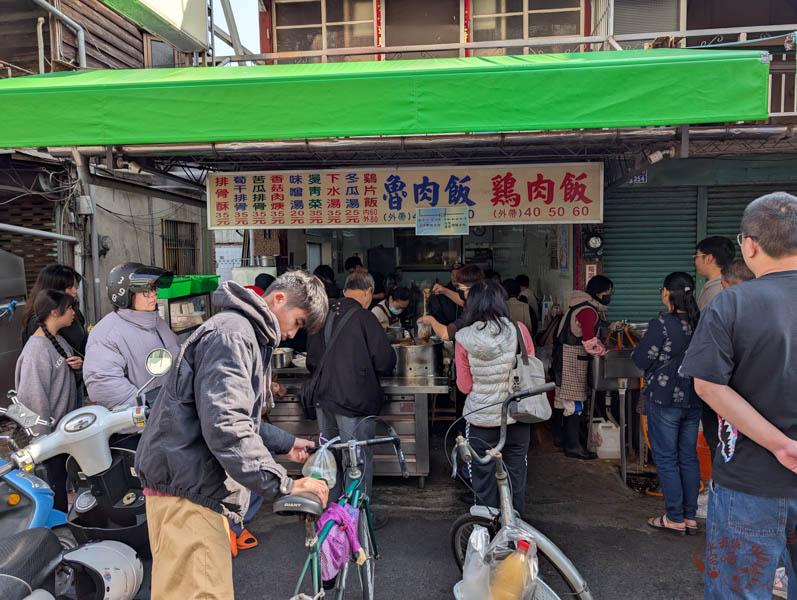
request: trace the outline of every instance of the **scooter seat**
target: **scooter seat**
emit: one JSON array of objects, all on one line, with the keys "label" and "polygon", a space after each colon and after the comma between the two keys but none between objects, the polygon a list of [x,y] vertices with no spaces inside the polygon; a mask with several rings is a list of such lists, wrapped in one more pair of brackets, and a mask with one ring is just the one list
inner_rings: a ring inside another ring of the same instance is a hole
[{"label": "scooter seat", "polygon": [[0,540],[0,597],[4,600],[20,600],[31,594],[31,590],[42,589],[54,594],[54,571],[61,558],[61,545],[57,537],[51,530],[44,528],[32,528]]},{"label": "scooter seat", "polygon": [[300,493],[282,497],[275,502],[273,508],[274,512],[283,516],[300,515],[308,515],[320,517],[323,511],[323,507],[319,499],[313,493]]}]

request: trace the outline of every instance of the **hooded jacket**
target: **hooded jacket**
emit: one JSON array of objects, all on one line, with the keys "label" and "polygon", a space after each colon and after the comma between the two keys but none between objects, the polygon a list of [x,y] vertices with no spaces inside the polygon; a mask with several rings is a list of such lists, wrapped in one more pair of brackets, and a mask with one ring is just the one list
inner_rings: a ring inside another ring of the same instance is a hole
[{"label": "hooded jacket", "polygon": [[[130,309],[120,309],[103,317],[90,332],[86,347],[83,374],[90,400],[109,409],[135,405],[136,391],[151,378],[146,368],[145,362],[148,354],[154,349],[165,348],[176,358],[181,346],[176,336],[156,311],[138,311]],[[144,391],[150,390],[161,385],[162,381],[156,379]]]},{"label": "hooded jacket", "polygon": [[291,493],[294,482],[268,451],[260,434],[260,417],[271,372],[269,359],[281,336],[278,321],[262,298],[232,281],[226,281],[214,295],[214,303],[221,311],[201,325],[184,344],[150,414],[137,451],[135,467],[144,487],[166,494],[182,497],[223,514],[235,522],[241,522],[248,505],[249,490],[267,499]]},{"label": "hooded jacket", "polygon": [[[515,327],[508,319],[502,319],[504,326],[500,328],[495,322],[489,322],[485,328],[483,322],[477,322],[456,332],[456,340],[467,352],[474,385],[465,402],[464,411],[467,421],[473,425],[483,427],[497,427],[501,421],[501,405],[496,403],[503,401],[512,391],[511,373],[514,365],[517,347],[517,335]],[[509,416],[507,423],[512,424],[517,422]]]}]

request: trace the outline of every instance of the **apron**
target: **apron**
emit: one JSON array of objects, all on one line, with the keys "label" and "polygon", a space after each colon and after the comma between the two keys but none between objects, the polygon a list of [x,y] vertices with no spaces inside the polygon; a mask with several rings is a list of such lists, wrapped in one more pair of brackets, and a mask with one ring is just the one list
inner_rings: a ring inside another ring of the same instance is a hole
[{"label": "apron", "polygon": [[381,309],[383,313],[387,316],[389,326],[394,326],[399,324],[400,320],[399,316],[394,315],[385,305],[385,304],[381,302],[375,307]]}]

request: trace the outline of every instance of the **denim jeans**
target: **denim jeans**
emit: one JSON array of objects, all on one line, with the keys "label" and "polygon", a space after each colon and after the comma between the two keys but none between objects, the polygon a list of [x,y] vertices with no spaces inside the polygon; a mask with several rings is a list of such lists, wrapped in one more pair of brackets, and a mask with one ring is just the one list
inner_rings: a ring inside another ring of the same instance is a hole
[{"label": "denim jeans", "polygon": [[250,491],[249,507],[244,516],[243,523],[241,524],[230,522],[230,529],[233,530],[236,535],[240,535],[244,529],[248,527],[251,522],[255,517],[257,513],[264,501],[263,497]]},{"label": "denim jeans", "polygon": [[797,600],[797,582],[795,575],[797,568],[797,498],[759,497],[732,490],[712,482],[709,498],[706,540],[706,555],[704,585],[704,600],[711,600],[770,600],[776,570],[781,557],[785,561],[788,578],[788,600]]},{"label": "denim jeans", "polygon": [[664,498],[667,518],[674,523],[683,523],[684,519],[695,520],[700,481],[700,471],[696,448],[698,432],[702,411],[702,405],[686,408],[666,407],[647,400],[646,409],[648,434]]}]

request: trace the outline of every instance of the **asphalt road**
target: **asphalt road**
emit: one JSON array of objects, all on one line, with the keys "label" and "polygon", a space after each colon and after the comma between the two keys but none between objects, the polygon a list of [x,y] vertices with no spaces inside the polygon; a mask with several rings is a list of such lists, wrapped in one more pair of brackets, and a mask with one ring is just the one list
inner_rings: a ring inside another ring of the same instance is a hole
[{"label": "asphalt road", "polygon": [[[702,599],[702,577],[695,559],[702,556],[705,536],[676,537],[648,528],[645,519],[663,513],[663,500],[638,494],[623,487],[612,463],[604,461],[581,461],[565,458],[562,454],[535,450],[530,455],[526,513],[528,520],[560,546],[586,578],[596,599],[626,600]],[[458,499],[463,488],[449,480],[441,440],[433,439],[433,471],[424,490],[419,490],[414,480],[403,481],[396,478],[377,478],[375,492],[375,510],[391,515],[389,524],[376,534],[382,557],[376,564],[377,598],[387,600],[424,600],[434,598],[453,598],[452,588],[460,576],[450,552],[448,533],[452,521],[468,507]],[[249,529],[260,541],[257,547],[243,552],[233,561],[237,599],[289,600],[304,561],[304,528],[298,520],[274,515],[265,507]],[[355,589],[345,597],[358,598]]]}]

